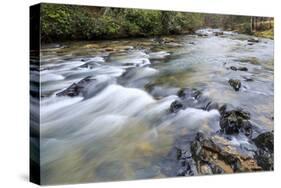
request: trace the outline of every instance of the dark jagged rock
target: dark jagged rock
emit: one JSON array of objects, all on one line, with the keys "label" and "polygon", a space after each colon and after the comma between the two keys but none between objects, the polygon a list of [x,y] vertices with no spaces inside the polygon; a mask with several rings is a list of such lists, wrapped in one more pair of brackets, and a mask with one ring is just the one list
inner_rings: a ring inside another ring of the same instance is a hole
[{"label": "dark jagged rock", "polygon": [[252,135],[252,125],[249,120],[250,118],[250,114],[240,109],[233,110],[229,111],[226,111],[226,106],[222,106],[219,110],[221,114],[220,125],[221,129],[225,134],[229,134],[229,135],[242,133],[246,135],[247,137],[251,137]]},{"label": "dark jagged rock", "polygon": [[231,79],[227,82],[229,82],[230,86],[232,86],[235,91],[239,91],[239,90],[241,86],[241,81],[237,79]]},{"label": "dark jagged rock", "polygon": [[255,159],[256,159],[258,164],[265,170],[273,170],[274,168],[274,160],[273,156],[274,150],[274,137],[273,132],[267,132],[261,134],[254,139],[253,140],[258,149],[255,154]]},{"label": "dark jagged rock", "polygon": [[[235,172],[256,171],[260,171],[261,169],[253,158],[249,157],[242,156],[234,147],[230,146],[229,141],[222,138],[218,138],[217,136],[212,136],[214,137],[207,138],[201,133],[197,133],[196,138],[192,142],[190,148],[192,155],[192,157],[196,163],[197,169],[199,174],[212,174],[231,173]],[[219,139],[219,144],[218,142]]]},{"label": "dark jagged rock", "polygon": [[207,97],[202,95],[202,92],[196,89],[185,88],[178,90],[177,95],[178,95],[180,99],[176,102],[178,103],[171,104],[170,108],[170,112],[178,112],[178,111],[177,107],[175,110],[174,106],[175,107],[174,105],[179,103],[181,104],[180,109],[185,109],[188,107],[190,107],[205,110],[209,111],[214,109],[218,109],[219,107],[217,103],[211,101],[211,99]]},{"label": "dark jagged rock", "polygon": [[183,104],[180,102],[176,100],[177,101],[172,102],[170,106],[170,112],[175,113],[176,113],[181,109],[183,108]]},{"label": "dark jagged rock", "polygon": [[78,96],[81,92],[90,82],[94,80],[94,79],[91,78],[91,76],[89,76],[81,80],[77,83],[74,83],[71,85],[66,89],[61,92],[60,92],[55,95],[60,96],[68,96],[73,97]]}]

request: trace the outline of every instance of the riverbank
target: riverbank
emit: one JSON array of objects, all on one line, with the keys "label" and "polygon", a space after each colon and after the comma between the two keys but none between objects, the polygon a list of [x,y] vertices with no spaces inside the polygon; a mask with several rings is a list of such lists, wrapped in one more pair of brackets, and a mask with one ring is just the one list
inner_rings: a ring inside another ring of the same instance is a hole
[{"label": "riverbank", "polygon": [[260,37],[266,38],[274,40],[274,32],[273,28],[268,30],[262,31],[258,31],[254,33],[255,36]]}]

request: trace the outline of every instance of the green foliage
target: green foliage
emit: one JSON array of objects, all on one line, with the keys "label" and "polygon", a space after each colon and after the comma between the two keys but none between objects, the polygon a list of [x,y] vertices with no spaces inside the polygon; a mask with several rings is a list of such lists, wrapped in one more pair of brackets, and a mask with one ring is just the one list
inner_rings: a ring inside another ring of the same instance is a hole
[{"label": "green foliage", "polygon": [[91,31],[93,27],[93,20],[89,14],[83,11],[79,11],[79,7],[67,5],[47,4],[43,4],[41,14],[41,31],[43,41],[61,40],[76,39],[85,39],[83,38],[90,39]]},{"label": "green foliage", "polygon": [[120,33],[120,26],[112,17],[106,16],[102,16],[94,20],[94,26],[92,32],[92,36],[98,37],[102,38],[101,37],[113,38],[110,36],[117,35]]},{"label": "green foliage", "polygon": [[192,31],[201,26],[203,22],[203,18],[198,14],[185,13],[165,11],[146,10],[138,9],[128,9],[112,8],[90,7],[55,4],[42,4],[41,23],[42,42],[49,42],[71,40],[86,40],[112,38],[127,37],[147,36],[173,34],[178,34]]},{"label": "green foliage", "polygon": [[82,40],[105,39],[125,37],[151,36],[160,35],[177,34],[194,32],[197,29],[203,26],[215,27],[216,28],[220,27],[226,29],[238,30],[244,33],[250,33],[251,29],[250,21],[250,17],[240,16],[219,15],[194,13],[189,13],[170,11],[144,10],[142,9],[127,9],[103,7],[91,7],[55,4],[42,4],[41,19],[41,40],[44,42],[50,42],[70,40]]}]

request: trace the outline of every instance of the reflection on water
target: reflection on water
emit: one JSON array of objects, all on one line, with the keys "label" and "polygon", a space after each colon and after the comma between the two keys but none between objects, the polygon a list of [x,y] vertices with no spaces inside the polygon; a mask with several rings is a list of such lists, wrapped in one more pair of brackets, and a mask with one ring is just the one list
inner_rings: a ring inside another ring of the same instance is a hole
[{"label": "reflection on water", "polygon": [[[221,104],[228,103],[235,107],[241,107],[251,113],[251,119],[258,130],[273,130],[273,41],[265,39],[254,45],[247,45],[248,36],[236,34],[230,32],[220,37],[212,35],[207,37],[187,36],[171,36],[175,42],[164,44],[159,43],[152,38],[110,41],[67,43],[58,48],[43,47],[41,54],[40,76],[41,76],[41,166],[43,184],[69,183],[166,177],[168,173],[163,173],[163,162],[175,143],[175,139],[187,135],[192,136],[199,130],[206,133],[211,133],[219,130],[219,112],[215,110],[207,111],[191,108],[183,110],[176,114],[170,114],[168,110],[172,102],[177,99],[176,93],[179,88],[187,87],[199,89],[204,95]],[[76,96],[71,97],[56,95],[75,83],[88,76],[94,77],[94,84],[89,86]],[[236,93],[227,83],[230,78],[242,80],[242,89]],[[229,66],[246,66],[249,71],[232,71]],[[153,97],[149,87],[159,86],[158,97]],[[251,81],[245,81],[251,77]]]}]

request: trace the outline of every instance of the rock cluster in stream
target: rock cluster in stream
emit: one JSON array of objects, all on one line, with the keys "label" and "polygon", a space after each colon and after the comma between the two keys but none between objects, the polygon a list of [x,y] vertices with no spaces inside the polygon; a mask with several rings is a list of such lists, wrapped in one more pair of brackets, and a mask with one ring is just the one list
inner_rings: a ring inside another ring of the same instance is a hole
[{"label": "rock cluster in stream", "polygon": [[91,77],[92,76],[89,76],[85,78],[76,83],[74,83],[64,90],[56,94],[58,96],[66,96],[73,97],[78,96],[81,92],[82,91],[90,84],[93,80]]},{"label": "rock cluster in stream", "polygon": [[169,112],[175,113],[182,109],[189,107],[206,110],[209,111],[213,109],[218,109],[219,107],[220,106],[216,103],[211,101],[209,98],[202,95],[202,92],[196,89],[184,88],[185,89],[180,89],[177,94],[179,96],[179,100],[174,101],[170,106]]},{"label": "rock cluster in stream", "polygon": [[[183,88],[177,94],[180,99],[171,103],[169,111],[171,113],[178,113],[179,111],[189,107],[205,110],[217,109],[221,115],[219,124],[221,130],[211,135],[206,135],[200,132],[197,133],[194,139],[185,144],[188,147],[178,147],[172,151],[176,152],[177,167],[176,176],[185,176],[213,174],[231,173],[238,172],[249,172],[267,170],[273,170],[273,132],[269,132],[263,133],[253,139],[253,126],[250,120],[250,113],[240,108],[233,108],[225,104],[220,106],[216,103],[211,101],[208,97],[203,96],[201,92],[195,89]],[[239,135],[244,135],[253,145],[250,150],[249,154],[241,152],[239,148],[235,147],[231,142],[231,138],[227,136],[237,136]]]}]

